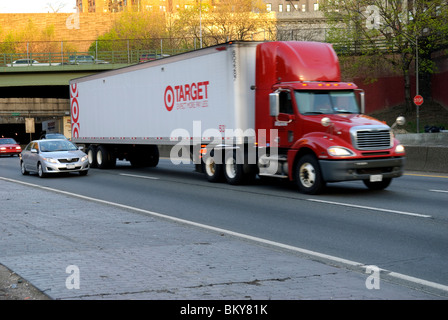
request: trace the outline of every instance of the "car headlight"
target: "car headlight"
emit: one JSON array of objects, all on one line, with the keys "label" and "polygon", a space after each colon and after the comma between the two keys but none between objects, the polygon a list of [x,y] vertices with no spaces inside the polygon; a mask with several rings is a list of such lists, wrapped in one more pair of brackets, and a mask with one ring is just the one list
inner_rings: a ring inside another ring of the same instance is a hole
[{"label": "car headlight", "polygon": [[87,160],[88,158],[88,156],[86,155],[81,158],[81,162],[83,162]]},{"label": "car headlight", "polygon": [[400,145],[397,145],[395,149],[395,153],[404,153],[405,151],[405,149],[403,145],[402,144],[398,144]]},{"label": "car headlight", "polygon": [[356,154],[349,149],[342,147],[334,146],[327,149],[328,154],[332,156],[353,156]]},{"label": "car headlight", "polygon": [[50,157],[46,158],[43,158],[44,161],[51,163],[57,163],[59,162],[55,159]]}]

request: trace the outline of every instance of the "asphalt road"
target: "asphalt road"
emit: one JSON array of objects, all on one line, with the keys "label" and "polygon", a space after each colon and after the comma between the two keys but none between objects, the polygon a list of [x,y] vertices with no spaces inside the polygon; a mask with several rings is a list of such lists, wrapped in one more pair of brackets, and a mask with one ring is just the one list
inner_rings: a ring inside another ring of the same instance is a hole
[{"label": "asphalt road", "polygon": [[193,172],[193,165],[172,165],[168,159],[161,159],[158,168],[133,169],[127,162],[119,162],[117,168],[109,170],[91,169],[88,176],[81,177],[76,174],[39,179],[37,175],[21,176],[18,157],[10,158],[0,158],[0,176],[86,196],[142,209],[266,240],[368,265],[375,265],[383,269],[443,285],[448,286],[448,176],[434,173],[408,173],[404,176],[394,180],[389,188],[383,191],[370,191],[360,182],[351,182],[330,184],[326,193],[318,196],[301,195],[293,185],[277,180],[259,181],[247,186],[236,186],[208,183],[203,175]]}]

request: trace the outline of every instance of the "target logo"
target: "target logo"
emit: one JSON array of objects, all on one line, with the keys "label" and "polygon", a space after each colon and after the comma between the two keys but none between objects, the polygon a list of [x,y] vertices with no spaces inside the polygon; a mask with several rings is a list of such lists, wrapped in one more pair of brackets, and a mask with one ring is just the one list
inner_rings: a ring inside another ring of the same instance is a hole
[{"label": "target logo", "polygon": [[203,81],[201,82],[195,82],[187,84],[181,85],[177,85],[173,87],[169,85],[166,87],[164,95],[164,102],[165,106],[168,111],[172,111],[175,106],[177,110],[188,109],[192,109],[197,108],[208,107],[208,97],[209,81]]},{"label": "target logo", "polygon": [[79,94],[77,86],[77,84],[72,84],[70,87],[70,101],[71,99],[70,106],[71,113],[72,127],[72,137],[75,138],[79,138],[79,132],[80,128],[79,119],[79,109],[78,98]]},{"label": "target logo", "polygon": [[166,91],[165,89],[164,100],[165,106],[168,111],[172,111],[172,110],[174,106],[175,99],[174,92],[173,88],[171,86],[167,86]]}]

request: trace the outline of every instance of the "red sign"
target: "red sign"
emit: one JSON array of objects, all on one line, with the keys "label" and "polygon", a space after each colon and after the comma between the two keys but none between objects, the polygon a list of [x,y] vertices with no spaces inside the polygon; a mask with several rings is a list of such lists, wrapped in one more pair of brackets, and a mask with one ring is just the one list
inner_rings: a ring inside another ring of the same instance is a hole
[{"label": "red sign", "polygon": [[415,99],[413,100],[416,105],[419,106],[423,104],[423,97],[421,95],[417,95],[413,98]]}]

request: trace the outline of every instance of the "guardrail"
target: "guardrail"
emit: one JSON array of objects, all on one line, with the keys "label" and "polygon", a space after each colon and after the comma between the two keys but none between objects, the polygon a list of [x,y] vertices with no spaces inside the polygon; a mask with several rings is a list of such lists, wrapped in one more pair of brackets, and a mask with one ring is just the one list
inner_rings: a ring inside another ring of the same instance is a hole
[{"label": "guardrail", "polygon": [[20,59],[30,59],[47,64],[73,64],[72,56],[87,55],[92,56],[96,62],[103,63],[103,62],[121,64],[134,64],[146,59],[143,55],[151,55],[156,58],[168,55],[173,55],[211,45],[220,43],[225,39],[204,38],[204,43],[196,38],[162,38],[158,39],[126,39],[104,40],[88,40],[56,41],[0,42],[0,67],[5,67]]},{"label": "guardrail", "polygon": [[[177,54],[188,51],[189,50],[171,50],[167,52],[163,52],[156,50],[128,50],[124,51],[103,51],[95,53],[96,52],[74,52],[62,53],[58,52],[36,53],[0,53],[0,67],[16,67],[34,65],[68,65],[91,64],[101,64],[105,63],[118,64],[134,64],[167,56]],[[16,63],[21,60],[23,63]]]}]

